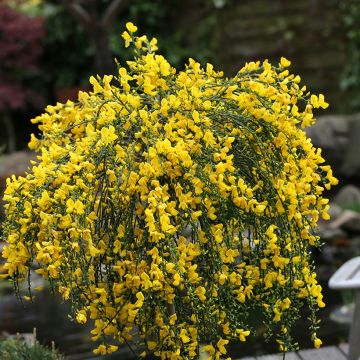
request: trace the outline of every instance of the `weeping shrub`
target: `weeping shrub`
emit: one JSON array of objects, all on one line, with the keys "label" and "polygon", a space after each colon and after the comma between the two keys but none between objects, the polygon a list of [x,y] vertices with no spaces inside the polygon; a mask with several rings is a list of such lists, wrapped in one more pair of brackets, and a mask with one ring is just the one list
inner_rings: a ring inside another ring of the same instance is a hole
[{"label": "weeping shrub", "polygon": [[137,27],[129,22],[123,36],[126,47],[133,46],[135,56],[124,68],[118,63],[118,76],[90,77],[93,89],[90,93],[80,92],[77,101],[47,107],[45,113],[33,120],[42,132],[41,138],[32,137],[29,146],[39,153],[38,160],[24,177],[8,179],[5,197],[7,218],[3,226],[6,242],[4,271],[17,287],[18,282],[28,278],[32,265],[72,304],[73,317],[81,324],[94,319],[93,339],[104,341],[94,352],[98,354],[112,353],[126,342],[137,356],[155,355],[165,359],[197,359],[201,341],[207,344],[204,348],[214,360],[227,354],[226,346],[233,338],[244,342],[253,330],[250,313],[256,311],[262,314],[269,334],[274,336],[282,352],[296,347],[290,331],[303,304],[310,309],[309,334],[317,348],[321,343],[316,334],[318,323],[315,311],[324,304],[310,255],[311,247],[319,247],[319,237],[314,233],[319,217],[328,218],[328,200],[322,196],[324,190],[337,183],[330,168],[302,129],[314,123],[313,109],[328,106],[322,95],[312,95],[300,84],[300,77],[288,73],[289,61],[283,57],[276,67],[267,61],[247,63],[232,79],[208,65],[204,68],[191,58],[183,71],[178,72],[157,52],[156,39],[148,40],[146,36],[136,36]]}]

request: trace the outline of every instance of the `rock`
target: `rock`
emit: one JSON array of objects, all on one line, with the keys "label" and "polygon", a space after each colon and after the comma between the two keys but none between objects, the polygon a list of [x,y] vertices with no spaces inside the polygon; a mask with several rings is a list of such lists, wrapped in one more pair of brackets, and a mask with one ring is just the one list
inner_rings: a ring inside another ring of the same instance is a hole
[{"label": "rock", "polygon": [[335,176],[339,177],[344,176],[350,177],[359,175],[360,165],[360,156],[358,156],[358,140],[360,136],[360,113],[349,115],[331,115],[319,117],[314,125],[306,129],[307,135],[311,138],[313,143],[316,147],[320,147],[323,151],[323,155],[326,160],[333,168]]},{"label": "rock", "polygon": [[348,177],[355,176],[359,176],[360,170],[359,142],[360,136],[360,118],[354,118],[350,125],[350,131],[349,142],[346,151],[343,164],[341,168],[341,173]]},{"label": "rock", "polygon": [[0,297],[4,296],[4,295],[13,293],[13,288],[12,284],[8,281],[1,280],[0,283]]},{"label": "rock", "polygon": [[335,230],[340,228],[346,230],[344,231],[356,232],[360,232],[360,214],[354,211],[349,210],[345,210],[339,218],[332,222],[328,225],[328,228],[331,229]]},{"label": "rock", "polygon": [[330,206],[330,208],[328,212],[332,221],[337,219],[343,212],[344,210],[336,203],[331,203]]},{"label": "rock", "polygon": [[345,231],[350,232],[355,232],[360,233],[360,215],[359,215],[355,217],[354,217],[343,224],[342,227]]},{"label": "rock", "polygon": [[344,211],[338,204],[333,202],[330,204],[330,208],[328,212],[330,216],[330,221],[325,221],[321,219],[319,220],[318,225],[319,234],[322,240],[328,241],[346,238],[346,232],[339,227],[333,226],[331,225],[339,218],[340,218]]},{"label": "rock", "polygon": [[360,236],[356,236],[349,239],[350,241],[350,248],[352,252],[351,256],[354,256],[354,254],[359,254],[360,252]]},{"label": "rock", "polygon": [[322,249],[321,254],[321,260],[329,264],[332,264],[334,261],[334,255],[335,251],[334,247],[330,246],[326,246]]},{"label": "rock", "polygon": [[334,205],[335,207],[333,210],[336,212],[336,206],[342,208],[353,205],[357,205],[358,204],[360,208],[360,189],[353,185],[346,185],[336,194],[331,205],[330,209],[330,211]]},{"label": "rock", "polygon": [[328,227],[320,228],[319,231],[320,239],[327,242],[335,240],[342,239],[346,238],[347,236],[346,232],[344,230],[340,228],[333,228],[329,226]]},{"label": "rock", "polygon": [[306,129],[307,135],[311,138],[314,145],[320,147],[324,149],[331,149],[341,147],[346,147],[348,143],[349,133],[350,127],[352,122],[354,118],[360,118],[360,114],[350,116],[346,115],[330,115],[318,117],[316,123],[312,126]]},{"label": "rock", "polygon": [[30,165],[30,160],[36,160],[36,156],[34,152],[26,151],[20,151],[0,156],[0,177],[1,181],[2,181],[13,174],[18,175],[23,175]]}]

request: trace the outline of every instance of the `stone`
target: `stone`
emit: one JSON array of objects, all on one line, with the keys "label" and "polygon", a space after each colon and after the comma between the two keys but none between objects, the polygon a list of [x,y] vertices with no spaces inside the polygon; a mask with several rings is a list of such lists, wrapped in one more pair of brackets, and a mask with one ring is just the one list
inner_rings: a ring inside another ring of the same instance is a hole
[{"label": "stone", "polygon": [[345,231],[349,232],[353,232],[360,233],[360,214],[357,215],[359,216],[354,217],[343,224],[342,227]]},{"label": "stone", "polygon": [[350,249],[352,252],[351,256],[354,256],[354,254],[360,254],[360,236],[354,236],[349,239],[350,243]]},{"label": "stone", "polygon": [[321,147],[323,156],[326,160],[333,168],[335,176],[342,177],[354,177],[358,176],[360,168],[360,159],[358,147],[358,140],[360,137],[360,113],[348,115],[329,115],[319,117],[314,125],[306,129],[307,136],[310,137],[315,147]]},{"label": "stone", "polygon": [[9,154],[0,155],[0,178],[2,181],[8,177],[14,174],[18,176],[19,175],[24,175],[25,172],[31,164],[30,163],[31,160],[36,160],[36,156],[34,152],[26,151],[20,151]]},{"label": "stone", "polygon": [[348,206],[356,205],[358,204],[360,208],[360,189],[357,187],[353,185],[347,185],[340,189],[340,190],[335,196],[330,207],[330,209],[335,206],[335,208],[333,208],[333,211],[337,212],[336,206],[338,207],[345,208]]},{"label": "stone", "polygon": [[319,229],[319,233],[321,240],[329,242],[330,241],[347,238],[347,236],[346,232],[342,229],[338,227],[333,228],[329,226],[326,227],[320,228]]},{"label": "stone", "polygon": [[329,230],[330,229],[335,229],[333,230],[340,228],[346,231],[355,232],[360,232],[360,213],[350,210],[345,210],[340,217],[335,220],[328,225]]},{"label": "stone", "polygon": [[356,118],[360,118],[360,113],[352,116],[344,115],[330,115],[318,117],[316,123],[312,126],[306,129],[307,135],[311,138],[314,145],[321,148],[326,149],[330,149],[339,147],[346,147],[348,143],[349,133],[352,121]]},{"label": "stone", "polygon": [[359,177],[360,173],[360,161],[359,150],[360,128],[360,118],[354,118],[350,125],[350,133],[348,146],[347,146],[343,163],[341,169],[340,168],[341,173],[348,177],[352,177],[356,176]]},{"label": "stone", "polygon": [[330,208],[328,212],[332,221],[338,218],[342,214],[344,210],[336,203],[331,203],[330,206]]}]

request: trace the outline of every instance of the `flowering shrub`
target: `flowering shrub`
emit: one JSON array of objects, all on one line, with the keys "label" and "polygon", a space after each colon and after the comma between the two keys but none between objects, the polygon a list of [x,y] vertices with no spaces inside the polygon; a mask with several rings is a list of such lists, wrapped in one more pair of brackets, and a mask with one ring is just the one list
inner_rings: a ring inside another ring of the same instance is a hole
[{"label": "flowering shrub", "polygon": [[[322,95],[311,95],[299,85],[300,77],[288,74],[289,61],[283,58],[277,68],[266,61],[246,64],[233,78],[226,78],[209,64],[204,69],[191,58],[184,71],[177,73],[162,56],[156,54],[156,38],[150,41],[144,36],[135,37],[136,27],[129,22],[123,36],[126,46],[134,45],[135,59],[128,62],[128,68],[118,66],[118,76],[91,77],[92,93],[79,92],[78,102],[48,106],[44,114],[34,119],[43,133],[40,140],[32,136],[29,146],[39,152],[39,162],[23,177],[9,179],[5,196],[7,217],[3,228],[7,244],[2,255],[7,259],[4,269],[15,283],[27,277],[32,263],[36,264],[38,273],[49,279],[66,300],[71,301],[76,322],[85,323],[89,317],[94,320],[93,340],[105,339],[94,352],[101,355],[115,351],[120,343],[140,344],[138,355],[154,354],[164,359],[198,359],[200,341],[206,342],[205,350],[216,360],[227,353],[226,346],[231,339],[246,340],[251,330],[251,312],[262,311],[270,332],[274,330],[280,349],[286,351],[294,345],[289,331],[304,303],[311,309],[310,334],[317,348],[322,343],[316,336],[316,308],[325,306],[310,257],[310,246],[319,246],[319,240],[313,230],[320,216],[327,220],[328,200],[322,197],[323,190],[337,183],[330,168],[300,128],[314,123],[313,108],[328,106]],[[106,338],[114,338],[117,345],[107,345]]]}]

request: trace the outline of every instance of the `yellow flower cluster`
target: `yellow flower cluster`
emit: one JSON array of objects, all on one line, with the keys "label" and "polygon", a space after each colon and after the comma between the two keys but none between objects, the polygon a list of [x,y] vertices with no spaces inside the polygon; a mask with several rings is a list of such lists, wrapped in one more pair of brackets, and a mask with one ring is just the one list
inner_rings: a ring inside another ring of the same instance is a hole
[{"label": "yellow flower cluster", "polygon": [[[93,340],[105,339],[94,353],[101,354],[114,352],[120,344],[139,344],[132,350],[141,356],[151,353],[164,359],[197,359],[201,341],[207,342],[205,349],[213,359],[221,359],[227,352],[226,346],[233,338],[244,342],[252,330],[252,313],[261,311],[268,326],[277,328],[276,337],[282,350],[290,349],[293,343],[289,330],[304,302],[312,311],[311,335],[318,347],[321,341],[316,337],[316,308],[324,306],[308,249],[320,241],[314,232],[319,217],[328,218],[328,201],[322,197],[323,190],[337,183],[329,167],[301,128],[314,123],[313,108],[328,106],[322,95],[311,95],[299,86],[300,78],[290,74],[286,68],[291,63],[283,58],[276,68],[267,61],[247,63],[233,78],[227,78],[208,64],[204,69],[191,58],[184,71],[177,72],[161,55],[156,54],[156,40],[148,41],[146,36],[135,37],[136,27],[129,22],[123,36],[127,46],[134,45],[135,59],[127,63],[128,67],[119,67],[117,76],[91,77],[92,92],[79,92],[78,101],[46,107],[46,112],[33,120],[42,132],[41,138],[32,137],[29,146],[39,152],[38,161],[24,177],[8,179],[5,197],[7,218],[4,224],[4,234],[7,244],[2,254],[7,261],[4,268],[14,282],[26,278],[31,264],[35,264],[39,274],[49,279],[66,300],[71,301],[76,322],[85,323],[89,318],[94,320]],[[107,345],[106,338],[113,338],[116,345]]]}]

